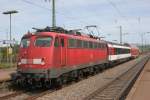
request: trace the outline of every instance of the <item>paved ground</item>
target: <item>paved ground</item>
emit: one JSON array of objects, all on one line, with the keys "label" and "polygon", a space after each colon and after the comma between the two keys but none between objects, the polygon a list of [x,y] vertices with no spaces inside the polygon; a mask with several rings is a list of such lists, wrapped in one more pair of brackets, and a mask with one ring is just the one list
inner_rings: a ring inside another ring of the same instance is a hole
[{"label": "paved ground", "polygon": [[12,77],[10,75],[15,72],[16,72],[16,68],[11,68],[7,69],[0,69],[0,82],[7,80],[8,80]]},{"label": "paved ground", "polygon": [[138,79],[131,90],[129,94],[130,95],[128,95],[126,100],[150,100],[150,59],[149,61],[146,65],[144,69],[140,75]]}]

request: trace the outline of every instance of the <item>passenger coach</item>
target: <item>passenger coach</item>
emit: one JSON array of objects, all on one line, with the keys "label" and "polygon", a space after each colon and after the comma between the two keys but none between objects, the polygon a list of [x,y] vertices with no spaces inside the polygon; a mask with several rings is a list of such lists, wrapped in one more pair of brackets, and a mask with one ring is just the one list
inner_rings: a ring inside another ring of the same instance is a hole
[{"label": "passenger coach", "polygon": [[123,61],[130,59],[131,57],[131,48],[128,46],[114,43],[109,42],[107,43],[108,47],[109,55],[108,56],[108,60],[111,62],[116,62],[117,60],[117,62],[121,61],[125,60]]}]

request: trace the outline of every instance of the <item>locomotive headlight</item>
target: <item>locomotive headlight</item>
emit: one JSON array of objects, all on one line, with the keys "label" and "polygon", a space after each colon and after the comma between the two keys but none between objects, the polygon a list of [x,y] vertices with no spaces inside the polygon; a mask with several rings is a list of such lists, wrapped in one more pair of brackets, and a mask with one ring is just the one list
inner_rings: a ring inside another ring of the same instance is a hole
[{"label": "locomotive headlight", "polygon": [[17,65],[21,65],[21,58],[19,58],[18,61]]},{"label": "locomotive headlight", "polygon": [[45,65],[45,62],[41,62],[41,65]]},{"label": "locomotive headlight", "polygon": [[21,62],[18,62],[18,65],[21,65]]},{"label": "locomotive headlight", "polygon": [[43,57],[41,60],[41,65],[45,65],[45,62]]}]

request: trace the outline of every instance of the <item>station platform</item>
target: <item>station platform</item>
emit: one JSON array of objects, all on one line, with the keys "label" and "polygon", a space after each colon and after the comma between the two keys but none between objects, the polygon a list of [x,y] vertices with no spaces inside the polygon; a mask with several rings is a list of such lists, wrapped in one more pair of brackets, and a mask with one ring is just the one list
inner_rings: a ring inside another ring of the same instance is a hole
[{"label": "station platform", "polygon": [[16,68],[11,68],[7,69],[0,69],[0,82],[6,81],[11,79],[11,74],[16,72]]},{"label": "station platform", "polygon": [[127,100],[150,100],[150,59],[147,64],[145,66],[143,70],[133,86],[126,99]]}]

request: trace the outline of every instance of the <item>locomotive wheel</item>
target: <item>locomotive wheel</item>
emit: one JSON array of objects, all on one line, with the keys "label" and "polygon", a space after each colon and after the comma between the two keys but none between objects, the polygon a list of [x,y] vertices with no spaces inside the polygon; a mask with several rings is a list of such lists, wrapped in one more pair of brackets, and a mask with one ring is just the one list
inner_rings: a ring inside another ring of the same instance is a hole
[{"label": "locomotive wheel", "polygon": [[99,69],[98,66],[95,66],[94,70],[94,74],[98,74],[99,73]]},{"label": "locomotive wheel", "polygon": [[56,79],[56,88],[58,88],[58,89],[62,87],[63,83],[62,78],[60,77]]},{"label": "locomotive wheel", "polygon": [[82,71],[79,71],[78,75],[78,79],[81,80],[82,80],[84,76]]},{"label": "locomotive wheel", "polygon": [[51,87],[51,79],[50,81],[42,82],[43,87],[47,88],[48,89],[52,88]]},{"label": "locomotive wheel", "polygon": [[62,79],[60,78],[54,78],[56,79],[51,79],[51,88],[53,89],[54,88],[58,89],[61,88],[62,84]]},{"label": "locomotive wheel", "polygon": [[90,71],[89,74],[93,76],[94,75],[94,71],[93,67],[90,67]]}]

